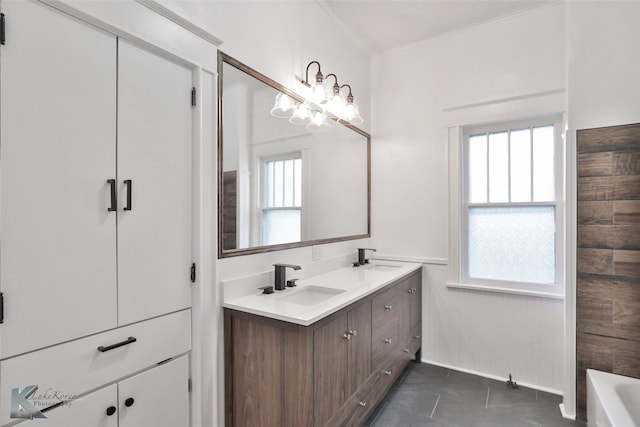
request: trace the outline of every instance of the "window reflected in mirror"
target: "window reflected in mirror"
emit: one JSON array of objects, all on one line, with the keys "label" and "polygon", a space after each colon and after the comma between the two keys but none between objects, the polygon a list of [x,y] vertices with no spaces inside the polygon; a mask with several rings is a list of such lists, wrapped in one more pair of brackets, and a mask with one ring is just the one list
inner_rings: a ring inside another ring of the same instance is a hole
[{"label": "window reflected in mirror", "polygon": [[369,237],[370,136],[357,128],[329,119],[329,126],[318,129],[297,125],[288,118],[273,116],[274,100],[283,95],[298,105],[304,104],[303,99],[259,73],[223,53],[219,53],[219,256],[224,257],[289,248],[321,243]]}]

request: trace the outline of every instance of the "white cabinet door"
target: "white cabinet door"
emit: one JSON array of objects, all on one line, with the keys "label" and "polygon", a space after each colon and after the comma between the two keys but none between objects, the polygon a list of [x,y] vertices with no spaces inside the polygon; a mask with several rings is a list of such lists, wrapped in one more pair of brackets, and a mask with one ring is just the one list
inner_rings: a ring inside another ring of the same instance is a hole
[{"label": "white cabinet door", "polygon": [[[122,325],[190,306],[191,223],[192,117],[191,98],[192,76],[190,69],[160,56],[120,40],[118,51],[118,173],[120,203],[118,217],[118,322]],[[125,180],[131,181],[130,193]],[[131,205],[127,204],[131,194]]]},{"label": "white cabinet door", "polygon": [[[118,427],[117,396],[117,385],[113,384],[75,400],[70,401],[66,404],[44,413],[47,419],[38,421],[45,427]],[[31,424],[25,423],[25,427]]]},{"label": "white cabinet door", "polygon": [[119,386],[119,427],[165,427],[190,426],[188,379],[189,368],[187,355],[120,382]]},{"label": "white cabinet door", "polygon": [[0,328],[0,359],[116,326],[116,212],[109,212],[108,179],[115,179],[116,95],[116,40],[113,36],[34,1],[3,1],[1,11],[6,14],[6,44],[1,47],[0,94],[0,193],[1,197],[0,220],[1,247],[0,254],[0,287],[5,299],[5,322]]}]

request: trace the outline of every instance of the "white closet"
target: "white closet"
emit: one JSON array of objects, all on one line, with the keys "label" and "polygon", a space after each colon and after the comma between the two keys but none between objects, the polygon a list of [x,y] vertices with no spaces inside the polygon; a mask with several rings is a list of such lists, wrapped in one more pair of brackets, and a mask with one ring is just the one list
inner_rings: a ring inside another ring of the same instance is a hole
[{"label": "white closet", "polygon": [[7,44],[0,49],[2,98],[1,113],[1,193],[0,231],[2,235],[0,288],[4,296],[4,323],[0,328],[1,358],[190,307],[192,117],[191,100],[192,70],[37,3],[5,2],[2,8],[7,17]]},{"label": "white closet", "polygon": [[[0,11],[6,16],[6,44],[0,47],[0,287],[3,299],[3,322],[0,326],[0,426],[20,420],[9,416],[12,391],[32,384],[85,398],[46,412],[54,426],[188,426],[190,417],[188,386],[191,339],[191,314],[193,114],[192,104],[193,67],[150,46],[119,37],[35,0],[1,2]],[[136,402],[124,403],[129,396]]]}]

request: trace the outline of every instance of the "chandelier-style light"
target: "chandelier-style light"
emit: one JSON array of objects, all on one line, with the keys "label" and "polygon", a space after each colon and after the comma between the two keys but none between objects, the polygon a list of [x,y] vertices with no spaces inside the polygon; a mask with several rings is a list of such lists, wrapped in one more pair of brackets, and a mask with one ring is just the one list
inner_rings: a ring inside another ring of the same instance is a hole
[{"label": "chandelier-style light", "polygon": [[[311,61],[306,68],[305,80],[300,82],[310,89],[310,96],[303,102],[297,102],[290,96],[284,93],[278,93],[271,111],[272,116],[284,118],[289,118],[290,123],[298,125],[304,125],[310,130],[326,130],[330,128],[328,114],[335,116],[340,121],[344,121],[356,126],[364,122],[360,115],[350,84],[339,85],[337,76],[332,73],[325,77],[322,72],[320,63],[316,61]],[[313,64],[317,65],[318,70],[313,81],[309,82],[309,69]],[[348,88],[348,94],[344,97],[343,92],[344,87]],[[332,76],[334,80],[333,85],[327,84]]]}]

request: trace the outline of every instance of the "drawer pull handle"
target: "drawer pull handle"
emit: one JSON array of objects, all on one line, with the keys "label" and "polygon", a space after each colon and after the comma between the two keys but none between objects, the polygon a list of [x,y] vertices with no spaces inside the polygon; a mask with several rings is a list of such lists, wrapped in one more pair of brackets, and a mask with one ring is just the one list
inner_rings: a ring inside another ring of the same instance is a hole
[{"label": "drawer pull handle", "polygon": [[343,334],[343,339],[348,340],[352,339],[351,338],[351,334],[347,333]]},{"label": "drawer pull handle", "polygon": [[101,352],[106,352],[122,346],[128,345],[128,344],[136,342],[138,340],[134,337],[130,337],[126,340],[109,346],[100,346],[96,349]]},{"label": "drawer pull handle", "polygon": [[135,402],[134,398],[130,398],[132,397],[128,398],[127,398],[124,403],[126,407],[130,407],[133,406],[134,402]]},{"label": "drawer pull handle", "polygon": [[106,409],[106,414],[107,416],[111,416],[116,413],[116,408],[115,406],[111,406]]},{"label": "drawer pull handle", "polygon": [[392,372],[391,370],[388,370],[384,371],[384,374],[388,376],[389,376],[393,373]]},{"label": "drawer pull handle", "polygon": [[407,348],[405,348],[404,347],[403,352],[408,353],[411,351]]},{"label": "drawer pull handle", "polygon": [[417,335],[413,337],[415,338],[413,339],[419,340],[421,337],[419,335]]},{"label": "drawer pull handle", "polygon": [[357,330],[349,330],[349,332],[348,333],[353,336],[357,336]]},{"label": "drawer pull handle", "polygon": [[385,341],[384,342],[387,344],[391,344],[392,342],[392,340],[388,338],[383,340]]},{"label": "drawer pull handle", "polygon": [[367,402],[365,401],[361,401],[357,404],[360,406],[364,408],[365,406],[366,408]]},{"label": "drawer pull handle", "polygon": [[391,310],[392,308],[392,306],[390,305],[386,305],[385,308],[387,310]]}]

